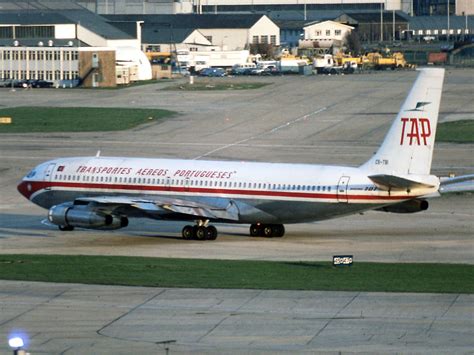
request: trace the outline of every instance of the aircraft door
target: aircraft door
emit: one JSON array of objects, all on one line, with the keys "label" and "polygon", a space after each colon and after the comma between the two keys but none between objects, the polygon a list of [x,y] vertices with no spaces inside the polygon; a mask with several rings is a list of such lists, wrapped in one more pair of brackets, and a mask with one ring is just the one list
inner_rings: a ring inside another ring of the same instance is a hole
[{"label": "aircraft door", "polygon": [[347,203],[348,201],[347,193],[349,180],[350,180],[350,177],[346,176],[342,176],[339,181],[337,188],[337,198],[338,202],[342,202]]},{"label": "aircraft door", "polygon": [[54,163],[52,163],[48,165],[45,170],[44,175],[43,177],[44,181],[50,181],[52,179],[54,168],[56,164]]}]

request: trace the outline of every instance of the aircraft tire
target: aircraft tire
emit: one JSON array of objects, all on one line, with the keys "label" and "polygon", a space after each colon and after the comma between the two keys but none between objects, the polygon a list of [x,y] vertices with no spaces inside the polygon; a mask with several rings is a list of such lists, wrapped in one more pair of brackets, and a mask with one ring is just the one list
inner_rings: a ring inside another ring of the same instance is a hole
[{"label": "aircraft tire", "polygon": [[189,225],[186,225],[182,230],[182,235],[183,239],[188,240],[195,238],[194,237],[194,227]]},{"label": "aircraft tire", "polygon": [[262,229],[262,235],[267,238],[271,238],[273,237],[275,233],[275,229],[273,225],[264,225]]},{"label": "aircraft tire", "polygon": [[283,237],[285,233],[285,229],[283,224],[277,224],[275,225],[274,226],[274,235],[272,236],[279,238]]},{"label": "aircraft tire", "polygon": [[74,227],[73,226],[65,225],[67,226],[59,225],[58,228],[61,231],[73,231],[74,229]]},{"label": "aircraft tire", "polygon": [[204,240],[207,239],[207,235],[208,233],[207,228],[203,226],[198,226],[196,230],[196,239],[200,240]]},{"label": "aircraft tire", "polygon": [[207,233],[206,238],[208,240],[216,240],[218,235],[218,231],[217,231],[216,227],[215,227],[211,225],[206,228],[207,229]]},{"label": "aircraft tire", "polygon": [[250,232],[250,236],[255,237],[261,236],[262,234],[262,230],[261,226],[256,224],[252,224],[250,227],[249,232]]}]

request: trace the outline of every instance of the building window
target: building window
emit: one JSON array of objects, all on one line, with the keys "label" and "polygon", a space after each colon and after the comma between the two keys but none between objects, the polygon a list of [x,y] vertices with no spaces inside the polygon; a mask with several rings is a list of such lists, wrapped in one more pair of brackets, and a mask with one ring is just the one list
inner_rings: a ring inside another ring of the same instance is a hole
[{"label": "building window", "polygon": [[15,28],[15,32],[16,38],[54,38],[54,26],[18,26]]},{"label": "building window", "polygon": [[254,44],[258,44],[258,36],[253,36],[252,44],[253,43]]},{"label": "building window", "polygon": [[331,36],[331,30],[326,30],[326,36]]},{"label": "building window", "polygon": [[270,42],[272,45],[276,45],[276,35],[271,35],[270,38]]},{"label": "building window", "polygon": [[268,44],[268,36],[264,35],[265,36],[261,36],[260,39],[260,43],[267,44]]},{"label": "building window", "polygon": [[194,51],[197,52],[198,50],[198,48],[196,47],[190,47],[189,49],[190,51]]},{"label": "building window", "polygon": [[341,30],[335,30],[335,36],[341,36],[342,32]]},{"label": "building window", "polygon": [[322,31],[320,30],[316,30],[315,33],[316,36],[318,37],[322,35]]},{"label": "building window", "polygon": [[11,27],[0,27],[0,38],[5,39],[9,39],[13,38],[13,27],[9,26]]}]

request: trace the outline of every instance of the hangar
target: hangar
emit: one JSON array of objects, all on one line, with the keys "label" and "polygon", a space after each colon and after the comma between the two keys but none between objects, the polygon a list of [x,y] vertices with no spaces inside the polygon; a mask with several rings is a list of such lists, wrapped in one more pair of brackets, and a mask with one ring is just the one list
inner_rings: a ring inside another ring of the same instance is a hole
[{"label": "hangar", "polygon": [[[116,59],[123,50],[136,52],[132,58],[140,57],[145,66],[138,66],[136,77],[142,79],[151,78],[151,68],[147,68],[148,61],[140,49],[140,29],[135,32],[139,35],[133,36],[124,32],[110,24],[102,17],[81,8],[74,4],[70,4],[64,9],[33,9],[1,10],[0,15],[0,80],[17,80],[46,80],[54,82],[56,86],[71,86],[81,83],[87,86],[115,86],[115,65],[130,66],[129,59],[120,63],[116,63]],[[135,26],[139,28],[141,23],[137,22]]]},{"label": "hangar", "polygon": [[120,27],[120,22],[143,21],[143,29],[144,33],[148,33],[150,28],[157,32],[157,38],[160,30],[169,31],[173,33],[179,29],[191,29],[199,31],[211,44],[222,48],[225,46],[227,50],[239,50],[248,49],[251,44],[270,44],[276,46],[280,46],[280,29],[267,15],[256,14],[178,14],[176,15],[113,15],[103,16],[113,23]]}]

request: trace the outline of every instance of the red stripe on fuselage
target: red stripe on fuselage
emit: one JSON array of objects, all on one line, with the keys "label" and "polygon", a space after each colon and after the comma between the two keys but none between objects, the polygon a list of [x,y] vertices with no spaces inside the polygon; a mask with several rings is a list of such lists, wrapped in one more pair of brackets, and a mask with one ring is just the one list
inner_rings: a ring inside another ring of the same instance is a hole
[{"label": "red stripe on fuselage", "polygon": [[[94,189],[108,190],[109,189],[126,191],[130,190],[148,192],[188,193],[194,193],[216,195],[244,195],[255,198],[262,196],[300,198],[325,199],[337,199],[338,195],[334,193],[293,192],[285,191],[251,190],[195,187],[136,185],[114,184],[82,183],[83,182],[59,182],[37,181],[24,181],[18,185],[18,191],[28,199],[35,193],[41,190],[49,188]],[[359,195],[347,194],[348,200],[387,200],[389,201],[404,200],[416,197],[417,196],[390,196],[368,195]],[[338,198],[345,198],[346,196],[343,195]]]}]

